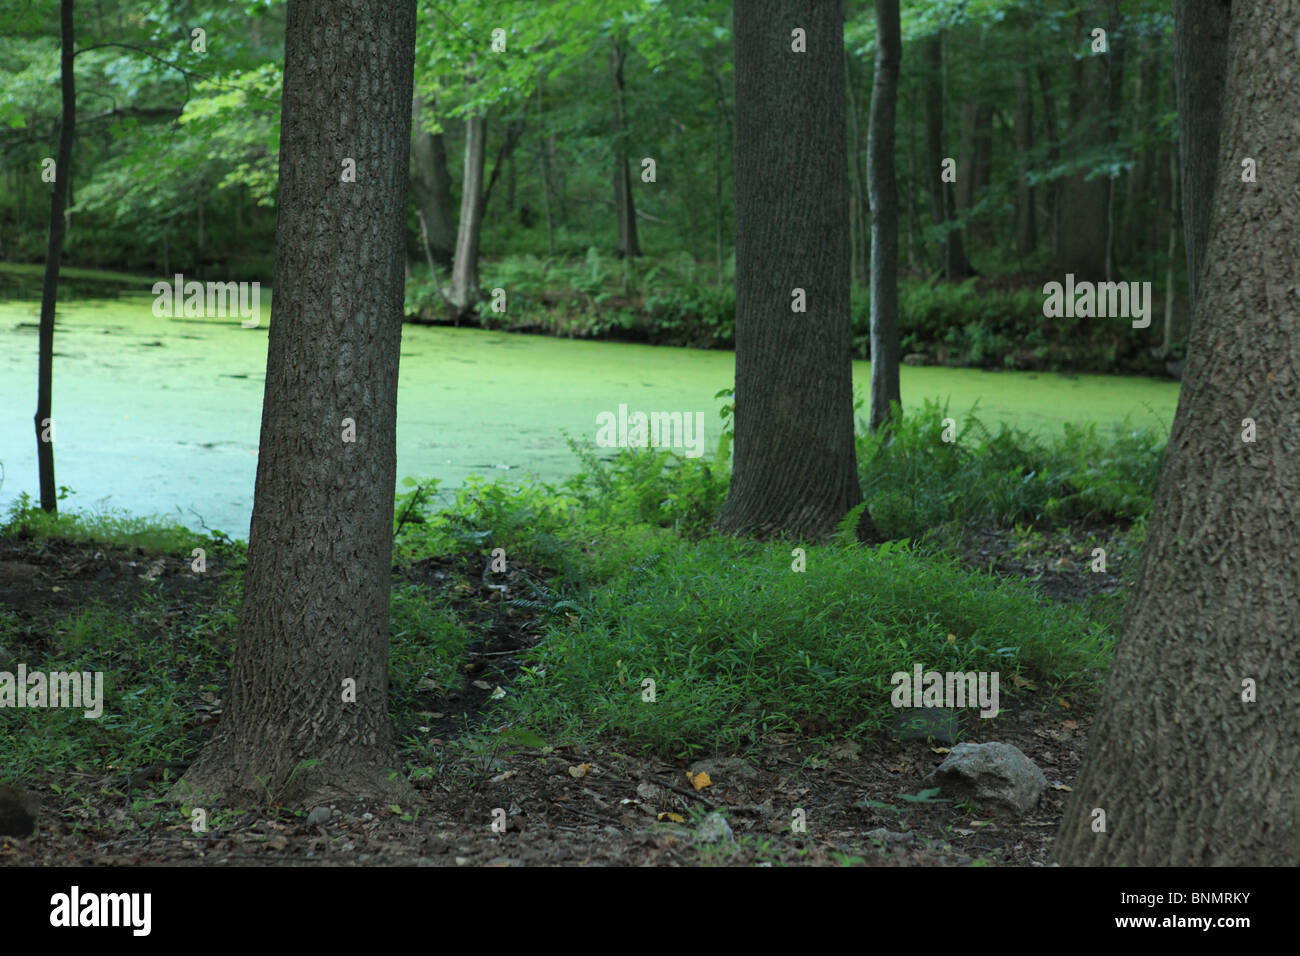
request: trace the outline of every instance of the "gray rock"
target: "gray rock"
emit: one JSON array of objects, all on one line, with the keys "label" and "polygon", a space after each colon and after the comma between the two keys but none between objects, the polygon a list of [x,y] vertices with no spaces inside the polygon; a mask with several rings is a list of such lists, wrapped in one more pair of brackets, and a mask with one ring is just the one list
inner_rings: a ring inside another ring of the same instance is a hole
[{"label": "gray rock", "polygon": [[36,832],[40,800],[36,794],[21,789],[0,785],[0,836],[26,837]]},{"label": "gray rock", "polygon": [[933,738],[937,742],[947,745],[955,744],[957,737],[957,721],[956,710],[952,708],[922,707],[924,708],[900,708],[893,724],[894,730],[900,740],[925,740]]},{"label": "gray rock", "polygon": [[1049,785],[1045,775],[1023,752],[1013,745],[997,742],[983,744],[962,743],[956,746],[942,763],[926,778],[926,782],[941,786],[946,794],[965,794],[982,803],[996,804],[1020,813],[1032,808]]},{"label": "gray rock", "polygon": [[744,759],[731,757],[717,757],[700,760],[690,766],[690,773],[695,774],[706,772],[714,786],[730,784],[742,781],[749,782],[757,782],[760,778],[759,772]]},{"label": "gray rock", "polygon": [[698,826],[696,832],[696,839],[704,843],[731,842],[735,841],[734,833],[724,817],[716,811],[709,814]]},{"label": "gray rock", "polygon": [[332,816],[332,812],[330,808],[325,806],[317,806],[311,810],[307,817],[307,823],[310,825],[323,825],[329,822]]},{"label": "gray rock", "polygon": [[913,831],[901,832],[894,832],[882,827],[873,830],[866,833],[867,839],[878,840],[889,846],[899,846],[911,844],[916,840]]}]

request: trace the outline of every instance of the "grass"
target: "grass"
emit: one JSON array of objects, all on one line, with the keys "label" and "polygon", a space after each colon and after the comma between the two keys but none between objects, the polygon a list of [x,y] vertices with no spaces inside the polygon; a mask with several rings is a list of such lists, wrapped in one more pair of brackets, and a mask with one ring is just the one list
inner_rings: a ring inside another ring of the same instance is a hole
[{"label": "grass", "polygon": [[[1003,703],[1017,693],[1015,677],[1034,683],[1055,697],[1096,691],[1106,667],[1122,598],[1109,598],[1100,612],[1048,603],[1031,585],[965,569],[945,547],[945,533],[980,525],[1002,526],[1028,542],[1038,535],[1069,534],[1071,522],[1129,522],[1139,537],[1164,448],[1151,434],[1129,431],[1107,437],[1090,428],[1070,428],[1057,440],[1040,440],[1007,428],[993,435],[973,418],[947,442],[934,426],[947,410],[930,404],[883,436],[859,438],[860,465],[871,511],[881,529],[904,540],[868,549],[842,539],[805,546],[805,571],[793,569],[793,543],[756,543],[715,536],[708,531],[728,488],[724,456],[707,461],[658,452],[626,450],[608,461],[575,444],[583,471],[563,484],[472,481],[435,507],[436,482],[408,481],[397,501],[397,564],[437,554],[475,568],[497,547],[531,575],[532,590],[511,600],[544,611],[545,633],[491,719],[552,743],[605,736],[667,756],[756,748],[772,732],[869,738],[891,718],[890,677],[919,663],[929,671],[999,671]],[[176,555],[196,547],[231,548],[227,583],[178,612],[155,584],[123,606],[94,605],[38,620],[0,611],[0,646],[23,653],[28,670],[104,671],[104,717],[90,721],[68,710],[0,709],[0,763],[5,776],[23,780],[50,771],[126,771],[193,753],[201,738],[194,705],[222,696],[238,617],[243,548],[161,520],[113,513],[47,515],[20,498],[0,536],[36,543],[59,539]],[[453,611],[448,588],[435,589],[396,579],[391,598],[390,709],[410,772],[436,776],[444,758],[419,730],[430,696],[459,688],[476,625]]]}]

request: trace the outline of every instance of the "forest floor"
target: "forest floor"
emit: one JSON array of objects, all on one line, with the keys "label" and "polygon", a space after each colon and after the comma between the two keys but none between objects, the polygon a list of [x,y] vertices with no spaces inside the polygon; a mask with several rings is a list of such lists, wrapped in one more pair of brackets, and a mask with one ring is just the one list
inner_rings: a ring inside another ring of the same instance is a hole
[{"label": "forest floor", "polygon": [[[496,686],[509,686],[540,630],[535,611],[503,607],[495,591],[466,588],[451,561],[429,560],[395,571],[395,580],[457,587],[456,613],[483,626],[463,665],[468,678],[459,693],[423,700],[429,742],[443,764],[416,785],[418,801],[393,809],[339,805],[308,811],[272,806],[222,813],[200,834],[162,796],[175,765],[54,767],[21,781],[43,799],[38,832],[29,838],[0,837],[0,864],[17,865],[743,865],[1052,865],[1052,844],[1080,764],[1097,699],[1079,696],[1067,701],[1030,686],[1019,688],[1018,709],[990,721],[962,718],[962,741],[1013,743],[1044,771],[1050,786],[1035,809],[1018,816],[927,796],[925,778],[948,750],[929,740],[837,741],[819,726],[800,734],[774,734],[746,759],[726,754],[691,762],[620,751],[618,741],[503,749],[482,732],[482,716]],[[0,537],[0,611],[8,614],[8,656],[38,660],[53,638],[54,622],[90,605],[125,606],[149,588],[161,588],[165,621],[191,618],[216,603],[223,573],[190,574],[188,561],[51,539],[41,545]],[[1068,534],[1026,541],[990,530],[971,537],[961,557],[970,566],[1027,579],[1036,579],[1051,600],[1077,602],[1123,587],[1118,578],[1071,563],[1080,550]],[[196,692],[186,751],[201,741],[220,717],[220,699]],[[722,834],[710,814],[720,810],[731,828]],[[793,832],[795,818],[806,820],[806,832]],[[504,819],[504,833],[492,829],[493,819]]]}]

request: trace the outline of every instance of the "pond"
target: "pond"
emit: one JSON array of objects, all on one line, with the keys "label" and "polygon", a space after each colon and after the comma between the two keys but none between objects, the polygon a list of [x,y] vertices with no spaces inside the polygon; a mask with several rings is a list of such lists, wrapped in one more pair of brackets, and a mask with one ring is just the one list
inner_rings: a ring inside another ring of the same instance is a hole
[{"label": "pond", "polygon": [[[161,514],[245,538],[251,513],[264,376],[270,296],[263,290],[261,326],[242,329],[238,319],[156,318],[148,294],[69,302],[60,307],[55,339],[54,396],[56,482],[75,492],[64,505],[87,510],[108,506],[139,514]],[[403,331],[398,418],[398,476],[437,477],[442,491],[456,488],[469,474],[560,479],[578,467],[564,437],[595,442],[600,412],[702,412],[706,455],[716,447],[721,425],[715,393],[734,382],[733,353],[406,325]],[[1065,421],[1169,428],[1177,402],[1178,383],[1153,379],[904,366],[901,373],[904,407],[913,409],[926,397],[945,397],[956,417],[979,402],[979,415],[991,426],[1001,421],[1042,433],[1058,433]],[[0,302],[0,425],[0,506],[37,489],[34,429],[38,301]],[[869,382],[869,363],[855,362],[854,383],[865,395]]]}]

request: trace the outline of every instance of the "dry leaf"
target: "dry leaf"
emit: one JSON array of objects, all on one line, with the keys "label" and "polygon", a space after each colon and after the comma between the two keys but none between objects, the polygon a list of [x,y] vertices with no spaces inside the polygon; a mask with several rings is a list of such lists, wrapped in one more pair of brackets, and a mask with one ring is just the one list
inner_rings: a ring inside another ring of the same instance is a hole
[{"label": "dry leaf", "polygon": [[695,790],[700,790],[713,784],[707,772],[702,771],[696,774],[687,774],[690,781]]},{"label": "dry leaf", "polygon": [[657,818],[657,822],[665,822],[684,823],[685,821],[684,817],[680,814],[669,812],[663,812],[658,814]]},{"label": "dry leaf", "polygon": [[950,632],[947,636],[947,643],[951,645],[955,644],[957,640],[957,636]]},{"label": "dry leaf", "polygon": [[575,778],[580,778],[586,775],[590,768],[590,763],[583,763],[578,765],[568,767],[568,773]]},{"label": "dry leaf", "polygon": [[1030,690],[1036,690],[1037,688],[1034,683],[1023,678],[1018,674],[1013,675],[1013,682],[1015,686],[1029,689]]},{"label": "dry leaf", "polygon": [[931,751],[936,754],[947,754],[951,752],[950,748],[944,747],[930,747]]},{"label": "dry leaf", "polygon": [[1070,786],[1060,783],[1050,785],[1052,789],[1061,791],[1072,792],[1072,788]]},{"label": "dry leaf", "polygon": [[489,699],[499,699],[506,696],[506,691],[498,685],[489,696]]},{"label": "dry leaf", "polygon": [[899,764],[891,765],[885,767],[886,770],[893,773],[905,773],[909,770],[905,765]]},{"label": "dry leaf", "polygon": [[1062,726],[1064,729],[1073,731],[1079,727],[1079,723],[1074,720],[1066,720],[1062,722]]},{"label": "dry leaf", "polygon": [[1070,709],[1070,705],[1066,699],[1062,697],[1059,697],[1057,702],[1065,709],[1068,710]]},{"label": "dry leaf", "polygon": [[490,691],[493,689],[491,684],[482,680],[474,680],[473,686],[480,689]]}]

